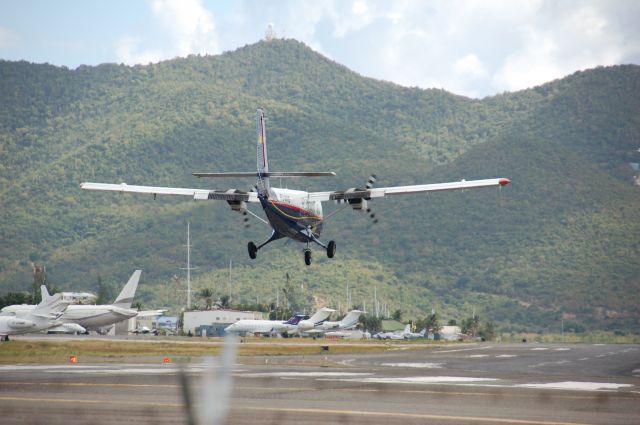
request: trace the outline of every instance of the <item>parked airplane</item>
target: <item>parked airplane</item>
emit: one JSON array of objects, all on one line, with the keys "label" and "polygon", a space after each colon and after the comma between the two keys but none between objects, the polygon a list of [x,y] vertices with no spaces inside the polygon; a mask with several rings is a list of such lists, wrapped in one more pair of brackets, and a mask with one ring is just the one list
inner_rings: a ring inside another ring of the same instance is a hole
[{"label": "parked airplane", "polygon": [[22,311],[12,315],[0,316],[0,339],[8,341],[10,335],[22,334],[42,331],[56,326],[60,324],[58,319],[69,305],[68,301],[63,301],[60,293],[42,300],[38,305],[25,311]]},{"label": "parked airplane", "polygon": [[341,321],[325,321],[317,325],[312,329],[305,332],[305,334],[319,334],[331,331],[336,331],[347,330],[352,329],[356,327],[359,321],[359,317],[364,312],[357,310],[351,310]]},{"label": "parked airplane", "polygon": [[[321,201],[333,201],[345,203],[354,210],[370,212],[371,218],[375,217],[368,206],[368,201],[390,195],[411,194],[422,192],[429,192],[503,186],[510,183],[510,179],[500,178],[444,183],[389,187],[372,188],[376,176],[371,176],[365,188],[351,188],[339,191],[311,192],[278,188],[272,188],[269,181],[270,177],[325,176],[335,176],[335,172],[270,172],[268,167],[265,122],[263,110],[258,108],[256,117],[257,123],[257,173],[252,172],[192,173],[195,177],[257,177],[256,192],[247,192],[236,189],[220,190],[143,186],[83,182],[80,187],[87,190],[139,193],[157,195],[169,195],[188,196],[196,200],[225,200],[232,209],[245,215],[250,214],[271,227],[272,231],[271,236],[258,246],[252,241],[248,243],[248,252],[251,259],[255,259],[259,250],[271,242],[286,237],[306,244],[304,255],[306,265],[311,264],[311,251],[309,246],[312,242],[325,249],[328,257],[333,258],[336,251],[336,243],[332,240],[326,244],[319,240],[325,219],[342,210],[338,210],[323,218]],[[267,221],[247,209],[247,203],[260,203],[266,215]]]},{"label": "parked airplane", "polygon": [[225,328],[225,332],[229,333],[268,334],[281,334],[286,335],[305,332],[312,329],[317,325],[325,321],[335,310],[325,307],[318,310],[314,315],[307,319],[305,315],[299,314],[295,315],[287,321],[246,319],[239,320]]},{"label": "parked airplane", "polygon": [[[106,333],[110,327],[116,323],[138,315],[138,311],[130,308],[137,288],[139,279],[141,274],[141,270],[136,270],[131,276],[129,280],[120,293],[113,304],[107,305],[70,305],[59,319],[64,323],[73,323],[81,326],[87,330],[94,330],[100,333]],[[18,305],[6,307],[1,310],[3,315],[18,314],[18,313],[33,310],[35,306],[25,305]],[[51,297],[46,289],[46,287],[42,286],[43,299]]]},{"label": "parked airplane", "polygon": [[411,333],[410,328],[411,324],[407,324],[402,332],[380,332],[374,335],[373,337],[378,339],[397,340],[401,340],[405,339],[405,335]]},{"label": "parked airplane", "polygon": [[410,332],[404,333],[404,339],[413,339],[424,338],[426,334],[426,328],[421,331],[417,333],[415,332]]}]

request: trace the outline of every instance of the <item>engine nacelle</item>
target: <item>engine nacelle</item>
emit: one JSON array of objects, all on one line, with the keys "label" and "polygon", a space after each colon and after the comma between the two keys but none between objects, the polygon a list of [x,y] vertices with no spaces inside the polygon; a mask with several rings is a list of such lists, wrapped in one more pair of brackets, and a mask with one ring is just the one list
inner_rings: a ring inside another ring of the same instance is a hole
[{"label": "engine nacelle", "polygon": [[300,332],[304,332],[310,330],[314,328],[314,324],[312,321],[308,320],[301,320],[298,324],[298,331]]},{"label": "engine nacelle", "polygon": [[366,211],[368,207],[368,205],[367,200],[361,198],[357,198],[355,199],[349,199],[348,202],[354,211],[355,210],[362,210]]},{"label": "engine nacelle", "polygon": [[10,328],[17,329],[28,329],[36,326],[37,325],[33,322],[29,320],[21,319],[16,319],[18,318],[11,320],[7,323]]},{"label": "engine nacelle", "polygon": [[247,209],[245,201],[227,201],[227,202],[233,211],[239,212],[243,213]]}]

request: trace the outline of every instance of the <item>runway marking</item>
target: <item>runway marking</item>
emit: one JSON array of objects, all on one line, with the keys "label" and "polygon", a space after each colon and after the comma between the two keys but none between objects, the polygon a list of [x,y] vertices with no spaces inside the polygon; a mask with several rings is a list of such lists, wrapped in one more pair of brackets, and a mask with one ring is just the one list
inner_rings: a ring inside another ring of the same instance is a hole
[{"label": "runway marking", "polygon": [[426,368],[430,369],[437,368],[442,368],[443,363],[382,363],[381,366],[399,367],[422,368]]},{"label": "runway marking", "polygon": [[460,349],[446,350],[442,350],[432,352],[434,353],[447,353],[458,352],[476,350],[481,350],[493,348],[492,346],[486,346],[484,347],[476,347]]},{"label": "runway marking", "polygon": [[517,355],[509,354],[500,354],[502,355],[497,355],[496,358],[510,358],[517,357]]},{"label": "runway marking", "polygon": [[473,355],[469,355],[468,358],[482,358],[489,357],[489,355],[487,354],[475,354]]},{"label": "runway marking", "polygon": [[[238,411],[246,411],[250,410],[262,412],[266,411],[277,412],[298,413],[350,415],[397,418],[430,419],[453,421],[487,422],[491,423],[537,425],[591,425],[591,424],[572,422],[565,422],[502,418],[494,417],[482,417],[441,415],[395,412],[380,412],[349,410],[327,409],[297,408],[284,408],[243,406],[231,409]],[[183,403],[178,403],[140,402],[119,400],[115,401],[104,399],[80,399],[46,398],[4,397],[0,396],[0,401],[40,402],[81,404],[146,406],[176,408],[183,408]]]},{"label": "runway marking", "polygon": [[0,396],[0,401],[16,401],[39,402],[44,402],[82,404],[105,404],[126,405],[143,406],[166,407],[181,408],[185,405],[181,403],[170,403],[148,402],[141,402],[122,400],[117,401],[104,399],[74,399],[52,398],[36,398],[18,397]]},{"label": "runway marking", "polygon": [[585,423],[548,421],[519,419],[512,419],[493,417],[458,416],[394,412],[382,412],[349,410],[327,409],[297,408],[251,407],[242,407],[241,410],[270,411],[275,412],[327,414],[380,417],[422,419],[457,421],[484,422],[494,423],[511,424],[546,425],[592,425]]},{"label": "runway marking", "polygon": [[633,387],[632,384],[601,383],[595,382],[588,382],[566,381],[564,382],[536,383],[526,384],[518,384],[514,386],[518,387],[529,388],[552,389],[571,390],[590,391],[613,390],[623,388]]}]

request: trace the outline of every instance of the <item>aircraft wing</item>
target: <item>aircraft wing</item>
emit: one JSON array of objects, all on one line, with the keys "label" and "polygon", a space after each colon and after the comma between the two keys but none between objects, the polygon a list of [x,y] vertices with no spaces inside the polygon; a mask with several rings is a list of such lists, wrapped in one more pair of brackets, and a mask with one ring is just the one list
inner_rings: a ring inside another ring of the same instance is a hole
[{"label": "aircraft wing", "polygon": [[189,196],[196,200],[217,200],[232,201],[259,202],[257,193],[241,191],[237,189],[221,190],[194,189],[190,188],[178,188],[130,185],[125,183],[117,184],[96,183],[86,182],[80,185],[81,188],[86,190],[105,191],[128,193],[139,193],[157,195],[166,195]]},{"label": "aircraft wing", "polygon": [[463,180],[454,182],[405,186],[385,187],[365,189],[349,189],[342,191],[314,192],[309,192],[309,201],[321,201],[340,200],[347,201],[351,200],[377,198],[392,195],[397,195],[410,194],[424,192],[432,192],[490,187],[497,187],[509,184],[510,180],[506,178],[497,178],[493,179],[473,180]]}]

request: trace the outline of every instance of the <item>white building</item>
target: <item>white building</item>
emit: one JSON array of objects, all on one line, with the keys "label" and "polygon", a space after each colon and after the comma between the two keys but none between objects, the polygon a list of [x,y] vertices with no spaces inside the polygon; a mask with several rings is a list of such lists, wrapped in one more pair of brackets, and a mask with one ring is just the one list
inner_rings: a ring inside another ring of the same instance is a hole
[{"label": "white building", "polygon": [[228,325],[242,319],[262,319],[263,317],[261,312],[226,310],[218,309],[220,310],[192,311],[184,312],[183,327],[183,332],[186,334],[190,332],[194,336],[196,333],[196,328],[200,326],[223,325]]}]

